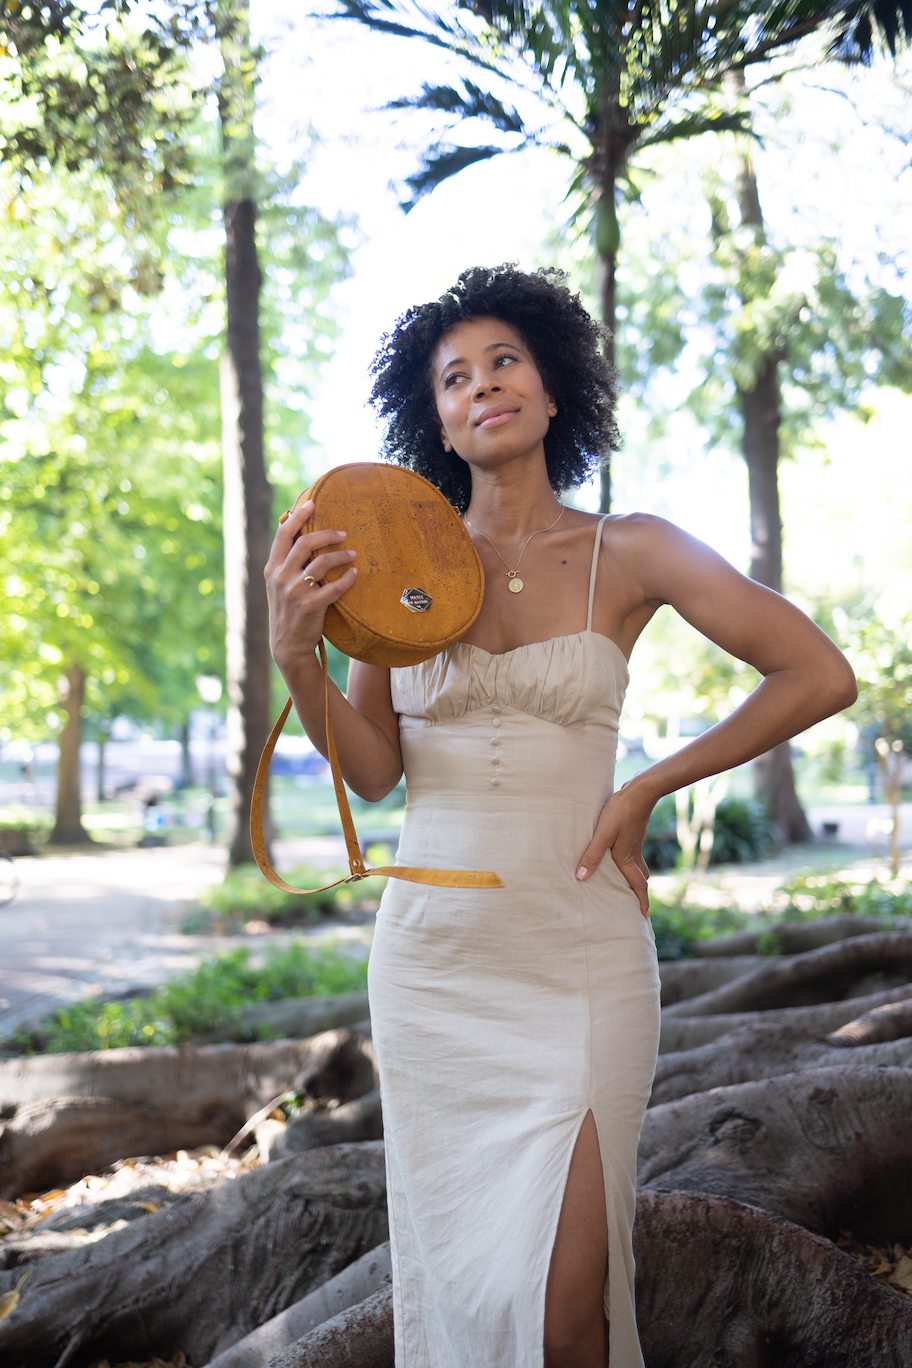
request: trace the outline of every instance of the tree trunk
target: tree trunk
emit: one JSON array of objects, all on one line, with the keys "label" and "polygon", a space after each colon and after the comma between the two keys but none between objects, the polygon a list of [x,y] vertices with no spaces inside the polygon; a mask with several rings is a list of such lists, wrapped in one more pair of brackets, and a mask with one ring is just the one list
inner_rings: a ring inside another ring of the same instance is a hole
[{"label": "tree trunk", "polygon": [[[602,76],[604,84],[598,103],[599,121],[592,138],[592,154],[589,168],[595,195],[593,223],[597,263],[601,321],[606,331],[605,354],[612,366],[616,365],[617,296],[617,264],[620,247],[620,230],[618,216],[618,178],[629,157],[636,138],[636,130],[631,127],[626,107],[622,104],[620,90],[620,63],[609,63]],[[611,452],[605,454],[606,462],[601,472],[599,509],[601,513],[610,513],[612,504]]]},{"label": "tree trunk", "polygon": [[[782,531],[778,484],[781,414],[779,382],[780,349],[770,350],[758,365],[752,386],[738,385],[738,399],[742,422],[742,448],[748,471],[752,546],[750,576],[778,593],[782,591]],[[796,793],[789,744],[784,743],[755,762],[757,793],[766,805],[785,842],[792,843],[812,841],[812,832]],[[749,152],[741,155],[737,186],[741,230],[749,229],[752,246],[763,248],[767,243],[757,180]],[[736,103],[742,103],[745,89],[743,73],[735,72],[727,77]],[[742,298],[746,307],[751,299]]]},{"label": "tree trunk", "polygon": [[[94,1244],[36,1260],[15,1313],[0,1321],[0,1362],[42,1368],[100,1359],[148,1361],[153,1354],[169,1360],[178,1347],[192,1364],[200,1365],[376,1247],[387,1235],[385,1180],[382,1143],[329,1148],[294,1157],[241,1176],[209,1192],[190,1195],[112,1230]],[[23,1269],[0,1272],[0,1297],[14,1288]]]},{"label": "tree trunk", "polygon": [[277,1138],[271,1148],[270,1159],[286,1157],[290,1154],[338,1144],[378,1140],[383,1137],[380,1091],[376,1089],[332,1109],[316,1109],[291,1122]]},{"label": "tree trunk", "polygon": [[96,799],[98,803],[102,803],[106,800],[107,794],[106,768],[107,744],[110,738],[110,728],[102,722],[99,726],[97,745],[96,792]]},{"label": "tree trunk", "polygon": [[190,740],[190,722],[188,718],[181,723],[179,731],[179,740],[181,756],[180,767],[180,785],[183,790],[194,786],[194,778]]},{"label": "tree trunk", "polygon": [[63,703],[65,714],[65,722],[60,736],[55,815],[55,823],[49,838],[50,844],[80,844],[91,841],[81,821],[81,774],[80,770],[86,674],[81,665],[71,662],[65,669]]},{"label": "tree trunk", "polygon": [[[605,346],[606,355],[612,364],[616,364],[616,349],[615,340],[617,305],[616,286],[617,248],[613,251],[600,252],[598,261],[601,320],[607,331]],[[612,505],[612,475],[610,463],[611,452],[607,454],[600,476],[599,513],[610,513]],[[611,212],[616,223],[616,186],[613,181],[602,185],[602,195],[609,198]],[[600,214],[604,212],[600,206]]]},{"label": "tree trunk", "polygon": [[229,844],[229,863],[233,866],[254,860],[247,824],[257,762],[270,728],[271,659],[269,651],[267,602],[263,574],[272,534],[272,491],[266,475],[263,442],[263,398],[259,329],[259,299],[261,279],[256,240],[254,108],[256,63],[250,44],[248,0],[219,0],[219,43],[224,67],[218,98],[226,195],[224,206],[227,331],[221,370],[225,576],[226,591],[227,761],[231,792]]},{"label": "tree trunk", "polygon": [[849,1257],[825,1239],[777,1217],[730,1200],[685,1192],[639,1189],[635,1232],[638,1317],[645,1359],[650,1368],[756,1368],[906,1368],[912,1360],[912,1302],[874,1280]]}]

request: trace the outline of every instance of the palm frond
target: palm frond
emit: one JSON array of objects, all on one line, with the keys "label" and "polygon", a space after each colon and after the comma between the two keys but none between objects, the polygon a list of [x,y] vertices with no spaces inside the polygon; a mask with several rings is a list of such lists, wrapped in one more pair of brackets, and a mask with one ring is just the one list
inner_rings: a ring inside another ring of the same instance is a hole
[{"label": "palm frond", "polygon": [[426,195],[442,183],[470,166],[503,154],[507,149],[501,146],[483,146],[473,147],[438,145],[427,153],[419,170],[406,179],[405,183],[410,193],[400,200],[400,206],[406,214]]},{"label": "palm frond", "polygon": [[524,132],[524,121],[516,109],[506,105],[491,92],[470,81],[465,81],[461,90],[454,86],[424,84],[418,94],[411,96],[404,96],[390,102],[386,107],[392,109],[421,109],[447,114],[462,120],[474,118],[484,119],[502,132],[520,134]]},{"label": "palm frond", "polygon": [[842,6],[838,17],[836,33],[830,50],[832,55],[843,61],[868,63],[873,56],[880,40],[895,59],[899,46],[912,42],[912,0],[852,0]]},{"label": "palm frond", "polygon": [[489,44],[482,45],[472,28],[460,19],[460,10],[467,12],[471,6],[441,6],[440,12],[430,10],[413,0],[333,0],[338,8],[325,14],[323,18],[354,20],[373,31],[407,39],[417,39],[449,52],[472,64],[501,77],[505,77],[504,62],[505,54]]},{"label": "palm frond", "polygon": [[636,143],[639,149],[695,138],[710,133],[728,132],[758,137],[751,125],[750,111],[727,112],[721,111],[705,112],[665,121],[642,133]]}]

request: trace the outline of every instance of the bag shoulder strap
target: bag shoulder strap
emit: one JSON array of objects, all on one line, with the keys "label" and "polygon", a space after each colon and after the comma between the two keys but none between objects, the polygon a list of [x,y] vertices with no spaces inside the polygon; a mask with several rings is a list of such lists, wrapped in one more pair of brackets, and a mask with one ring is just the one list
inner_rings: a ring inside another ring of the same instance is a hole
[{"label": "bag shoulder strap", "polygon": [[502,880],[492,871],[447,870],[394,865],[368,868],[360,847],[343,781],[332,725],[330,683],[325,645],[321,639],[318,648],[323,676],[325,729],[328,754],[351,874],[318,888],[302,889],[289,884],[278,875],[268,858],[263,825],[267,779],[272,756],[291,709],[292,699],[288,699],[264,747],[258,764],[251,801],[250,830],[252,850],[259,869],[270,883],[284,891],[295,895],[323,892],[344,883],[353,883],[372,876],[385,876],[425,885],[466,888],[503,888]]}]

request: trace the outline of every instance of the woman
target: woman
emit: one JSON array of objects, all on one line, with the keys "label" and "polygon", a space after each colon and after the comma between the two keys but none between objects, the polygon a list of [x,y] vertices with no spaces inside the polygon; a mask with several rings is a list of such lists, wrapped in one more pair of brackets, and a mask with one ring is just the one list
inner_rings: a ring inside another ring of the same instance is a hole
[{"label": "woman", "polygon": [[[390,671],[353,662],[347,698],[333,694],[333,718],[345,779],[360,796],[380,800],[406,774],[409,798],[398,858],[413,865],[496,869],[505,886],[497,890],[430,889],[391,880],[380,907],[370,964],[371,1010],[384,1106],[394,1278],[397,1368],[634,1368],[642,1364],[634,1312],[632,1247],[636,1146],[653,1075],[658,1039],[659,987],[642,849],[648,818],[658,798],[702,777],[742,764],[854,700],[853,674],[834,644],[791,604],[736,572],[712,551],[662,519],[639,514],[600,518],[559,504],[559,493],[586,478],[615,444],[613,377],[600,352],[598,329],[555,272],[528,274],[507,268],[468,270],[442,299],[407,312],[375,360],[373,401],[386,421],[385,455],[430,477],[460,507],[485,569],[483,610],[463,640],[423,665]],[[629,656],[638,636],[661,604],[670,604],[701,633],[762,673],[762,683],[732,716],[613,792],[613,766]],[[312,532],[306,504],[279,529],[267,568],[274,654],[309,736],[323,748],[322,679],[314,654],[326,609],[352,585],[358,566],[343,532]],[[346,573],[326,586],[322,577],[338,566]]]}]

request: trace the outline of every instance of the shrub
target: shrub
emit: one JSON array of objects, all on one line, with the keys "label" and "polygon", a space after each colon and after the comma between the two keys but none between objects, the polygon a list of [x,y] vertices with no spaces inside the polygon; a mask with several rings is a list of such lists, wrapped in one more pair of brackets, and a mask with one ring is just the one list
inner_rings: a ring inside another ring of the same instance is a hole
[{"label": "shrub", "polygon": [[650,913],[659,960],[676,960],[689,957],[698,943],[722,935],[742,930],[749,921],[749,915],[734,908],[712,908],[651,900]]},{"label": "shrub", "polygon": [[[231,922],[242,922],[255,918],[274,924],[301,924],[358,908],[375,910],[385,881],[377,878],[362,882],[341,884],[324,892],[308,895],[290,894],[270,884],[254,865],[245,865],[229,872],[222,883],[204,893],[199,900],[202,907],[217,918]],[[322,868],[301,865],[282,875],[287,882],[301,888],[317,888],[345,876],[346,871],[340,867]],[[383,864],[392,861],[388,847],[366,849],[365,856],[368,864]],[[196,919],[185,922],[185,929],[197,930]]]},{"label": "shrub", "polygon": [[251,966],[249,951],[242,947],[200,964],[192,973],[175,978],[149,994],[113,1001],[88,1000],[59,1010],[31,1034],[20,1033],[14,1040],[21,1051],[50,1053],[100,1050],[140,1045],[176,1045],[210,1030],[240,1021],[242,1010],[253,1002],[303,996],[324,996],[364,989],[366,982],[366,961],[352,959],[333,947],[306,947],[299,942],[284,948],[270,948],[261,967]]},{"label": "shrub", "polygon": [[908,883],[882,883],[874,879],[834,878],[828,875],[805,875],[797,877],[782,885],[779,891],[780,898],[785,900],[781,915],[784,920],[814,919],[830,915],[856,914],[861,917],[887,918],[912,916],[912,886]]},{"label": "shrub", "polygon": [[[711,865],[748,862],[764,858],[775,850],[776,842],[775,827],[764,805],[758,799],[729,797],[719,803],[716,814],[714,840],[710,861]],[[651,816],[644,845],[644,856],[650,869],[657,872],[674,868],[679,862],[681,853],[676,833],[675,803],[672,794],[660,799]]]}]

